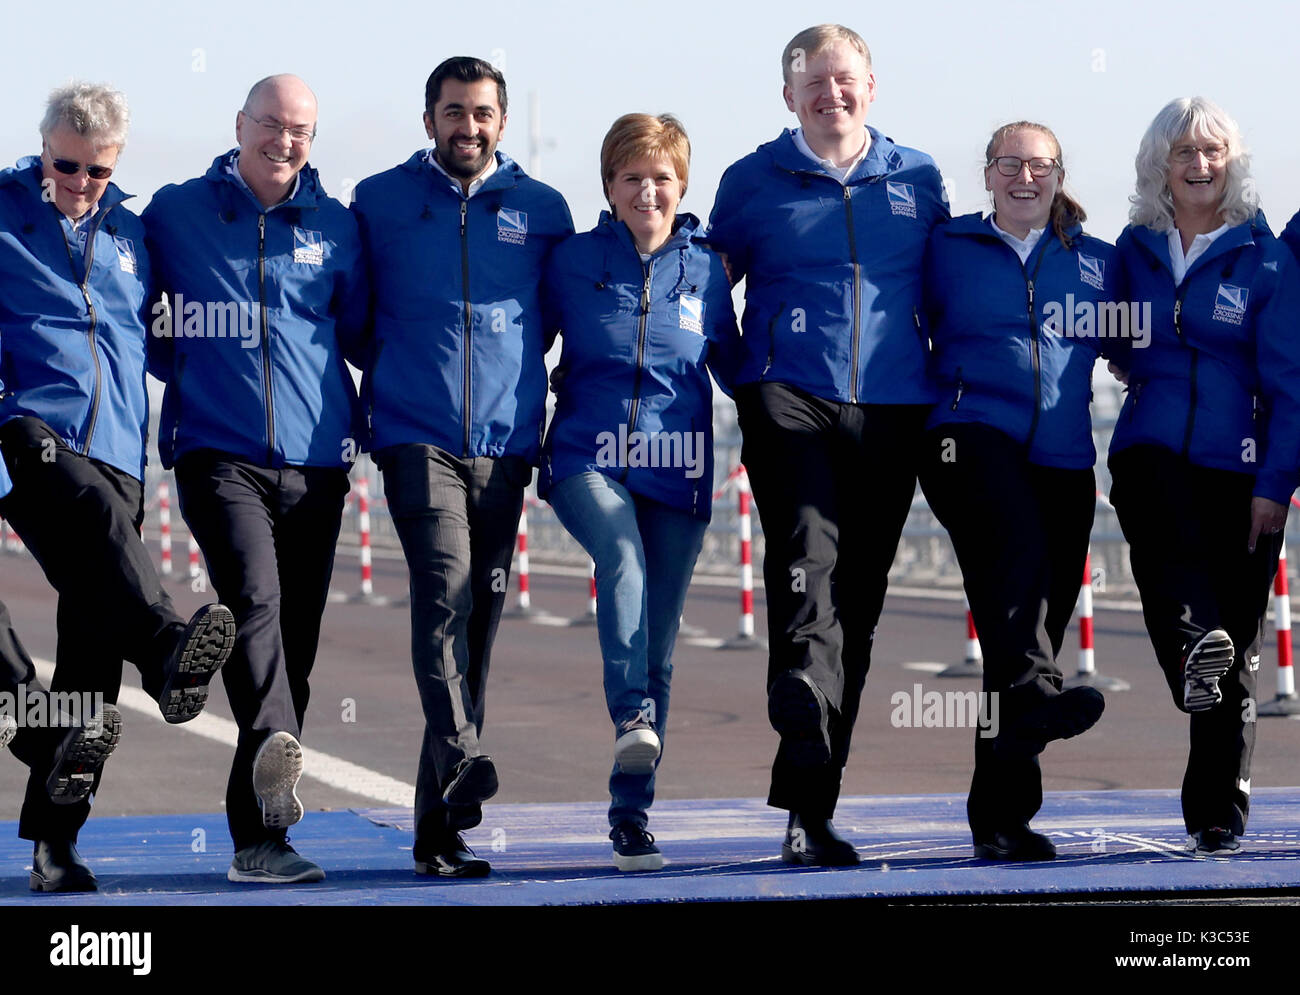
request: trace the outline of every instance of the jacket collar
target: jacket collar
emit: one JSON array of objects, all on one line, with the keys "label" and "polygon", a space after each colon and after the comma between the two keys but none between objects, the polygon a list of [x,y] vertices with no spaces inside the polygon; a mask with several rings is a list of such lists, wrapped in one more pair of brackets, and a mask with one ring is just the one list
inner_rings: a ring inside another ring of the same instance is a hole
[{"label": "jacket collar", "polygon": [[[1261,211],[1250,221],[1234,226],[1217,238],[1186,270],[1189,275],[1208,263],[1230,251],[1252,244],[1263,231],[1270,231]],[[1168,244],[1169,231],[1157,231],[1149,227],[1133,225],[1129,229],[1133,238],[1161,263],[1172,275],[1172,265]]]},{"label": "jacket collar", "polygon": [[[519,178],[525,175],[520,167],[511,159],[498,149],[494,153],[497,163],[497,169],[485,182],[478,192],[482,193],[513,188],[517,186]],[[398,167],[419,177],[425,182],[450,190],[454,184],[457,193],[464,196],[457,183],[436,170],[426,161],[427,149],[420,149]]]},{"label": "jacket collar", "polygon": [[[674,250],[684,250],[690,246],[700,230],[700,221],[695,215],[683,212],[676,215],[674,231],[666,241],[652,256],[656,257]],[[614,219],[609,210],[603,210],[600,214],[596,231],[607,237],[615,239],[627,248],[640,255],[631,233],[625,223]]]},{"label": "jacket collar", "polygon": [[[945,234],[978,237],[985,237],[1001,241],[1001,238],[991,225],[992,215],[985,215],[980,212],[974,212],[954,218],[940,227]],[[1083,234],[1082,224],[1076,223],[1066,228],[1065,235],[1072,240]],[[1050,238],[1058,241],[1049,219],[1048,224],[1040,241]]]},{"label": "jacket collar", "polygon": [[[21,157],[14,166],[0,171],[0,186],[16,184],[25,188],[35,197],[37,202],[41,202],[43,169],[40,155]],[[100,213],[135,196],[124,192],[110,180],[99,200]]]},{"label": "jacket collar", "polygon": [[[289,200],[274,206],[278,208],[291,207],[305,209],[314,209],[318,207],[318,201],[324,194],[317,171],[307,163],[300,172],[297,192]],[[227,185],[242,194],[262,212],[266,211],[250,190],[246,190],[229,172],[239,153],[239,148],[234,148],[214,158],[204,177],[212,183]]]},{"label": "jacket collar", "polygon": [[[871,145],[866,156],[859,167],[849,179],[848,183],[856,183],[901,169],[903,165],[902,155],[893,141],[869,125],[867,130],[871,138]],[[759,151],[766,152],[777,167],[793,173],[808,173],[834,178],[819,164],[813,162],[797,148],[791,129],[786,129],[778,138],[759,147]]]}]

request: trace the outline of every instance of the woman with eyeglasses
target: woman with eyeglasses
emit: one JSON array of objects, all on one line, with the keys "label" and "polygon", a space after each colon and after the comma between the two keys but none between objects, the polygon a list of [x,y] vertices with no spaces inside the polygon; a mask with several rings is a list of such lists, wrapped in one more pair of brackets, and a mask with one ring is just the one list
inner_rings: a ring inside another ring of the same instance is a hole
[{"label": "woman with eyeglasses", "polygon": [[930,506],[951,536],[984,653],[984,701],[967,810],[976,857],[992,860],[1049,860],[1056,855],[1052,842],[1028,826],[1043,801],[1038,757],[1048,742],[1081,734],[1098,720],[1105,703],[1099,692],[1087,687],[1062,691],[1062,675],[1055,662],[1076,600],[1094,514],[1094,450],[1089,417],[1091,374],[1098,355],[1112,350],[1102,303],[1112,298],[1113,246],[1082,233],[1085,211],[1064,189],[1065,172],[1059,143],[1050,128],[1022,120],[997,129],[986,148],[984,178],[993,200],[992,215],[968,214],[936,227],[930,238],[925,263],[925,300],[932,344],[932,370],[942,398],[929,417],[920,480]]},{"label": "woman with eyeglasses", "polygon": [[573,236],[554,249],[543,290],[562,331],[563,351],[552,381],[557,403],[542,453],[539,493],[550,502],[561,522],[594,560],[597,595],[597,631],[603,663],[605,697],[615,736],[609,812],[614,863],[620,871],[658,870],[664,859],[646,829],[667,724],[673,649],[686,593],[710,517],[713,484],[711,371],[726,386],[739,336],[722,258],[694,240],[701,227],[695,216],[677,212],[688,182],[690,145],[682,125],[670,115],[627,114],[615,121],[601,145],[601,177],[609,207],[592,231]]},{"label": "woman with eyeglasses", "polygon": [[1152,308],[1149,346],[1134,349],[1118,363],[1129,389],[1110,445],[1111,497],[1129,545],[1133,574],[1141,595],[1147,629],[1176,706],[1190,715],[1191,745],[1182,788],[1182,812],[1196,855],[1226,855],[1238,852],[1249,809],[1259,642],[1287,510],[1300,464],[1300,336],[1294,334],[1300,299],[1295,263],[1264,221],[1238,126],[1220,107],[1200,97],[1175,99],[1160,111],[1142,138],[1136,160],[1137,179],[1128,226],[1118,241],[1118,266],[1127,297]]}]

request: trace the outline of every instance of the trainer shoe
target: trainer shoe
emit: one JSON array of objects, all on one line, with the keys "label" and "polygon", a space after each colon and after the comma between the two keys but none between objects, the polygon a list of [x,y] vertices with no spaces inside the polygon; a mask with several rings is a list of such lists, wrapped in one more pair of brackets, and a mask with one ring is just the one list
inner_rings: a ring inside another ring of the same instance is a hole
[{"label": "trainer shoe", "polygon": [[323,869],[318,865],[300,856],[290,845],[287,837],[283,839],[271,839],[240,850],[235,855],[227,873],[227,880],[237,883],[253,883],[286,884],[320,882],[325,876]]},{"label": "trainer shoe", "polygon": [[829,763],[831,758],[829,731],[829,705],[823,693],[803,670],[791,669],[778,676],[769,688],[768,697],[769,722],[782,738],[782,743],[790,752],[791,761],[801,767],[814,767]]},{"label": "trainer shoe", "polygon": [[1027,826],[1008,832],[997,832],[984,839],[976,839],[974,843],[974,856],[981,860],[1021,862],[1054,860],[1057,854],[1055,846],[1046,836],[1032,831]]},{"label": "trainer shoe", "polygon": [[235,639],[235,619],[229,609],[219,604],[206,604],[197,611],[188,624],[169,662],[165,682],[158,699],[160,709],[167,722],[175,724],[189,721],[201,712],[207,700],[209,683],[233,650]]},{"label": "trainer shoe", "polygon": [[655,845],[654,836],[633,822],[625,821],[612,828],[609,836],[613,843],[613,857],[616,868],[622,872],[651,871],[661,870],[664,865],[664,860],[660,851]]},{"label": "trainer shoe", "polygon": [[860,863],[860,856],[854,846],[837,832],[831,820],[806,817],[792,811],[789,817],[786,836],[782,846],[781,858],[783,862],[805,866],[820,866],[835,867],[854,866]]},{"label": "trainer shoe", "polygon": [[0,714],[0,749],[5,748],[13,739],[18,731],[18,727],[15,718],[7,713]]},{"label": "trainer shoe", "polygon": [[268,736],[260,746],[254,758],[252,777],[254,790],[261,806],[264,826],[270,829],[283,829],[296,823],[303,817],[304,809],[296,793],[295,789],[303,770],[302,748],[296,738],[287,732],[279,731]]},{"label": "trainer shoe", "polygon": [[661,753],[661,740],[651,725],[640,712],[619,726],[620,734],[615,743],[614,752],[615,761],[621,771],[628,774],[648,774],[653,772]]},{"label": "trainer shoe", "polygon": [[100,714],[93,716],[85,725],[71,728],[57,747],[45,786],[54,804],[69,805],[81,802],[90,794],[97,776],[120,740],[122,720],[120,712],[115,705],[105,703]]},{"label": "trainer shoe", "polygon": [[427,860],[415,859],[415,870],[418,875],[464,878],[486,877],[491,871],[488,861],[477,857],[459,832],[450,835]]},{"label": "trainer shoe", "polygon": [[1227,856],[1234,855],[1240,852],[1241,846],[1235,834],[1227,830],[1215,827],[1192,833],[1191,848],[1196,856]]},{"label": "trainer shoe", "polygon": [[1219,680],[1232,666],[1234,655],[1234,646],[1228,634],[1223,629],[1213,629],[1203,635],[1186,650],[1183,660],[1184,688],[1184,707],[1189,712],[1209,710],[1222,701],[1223,696],[1218,684]]},{"label": "trainer shoe", "polygon": [[455,767],[453,776],[443,793],[443,801],[449,806],[458,807],[475,806],[495,795],[500,787],[494,762],[486,754],[462,759]]}]

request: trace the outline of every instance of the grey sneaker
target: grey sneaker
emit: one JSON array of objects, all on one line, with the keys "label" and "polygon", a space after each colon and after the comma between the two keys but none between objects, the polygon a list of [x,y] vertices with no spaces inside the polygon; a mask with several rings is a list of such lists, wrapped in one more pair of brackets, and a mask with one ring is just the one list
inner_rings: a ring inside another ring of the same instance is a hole
[{"label": "grey sneaker", "polygon": [[269,829],[282,829],[299,822],[305,813],[295,789],[303,770],[302,749],[296,738],[287,732],[279,731],[268,736],[258,749],[253,765],[253,786],[262,808],[263,824]]},{"label": "grey sneaker", "polygon": [[0,749],[6,748],[15,736],[18,730],[17,722],[12,715],[5,713],[0,715]]},{"label": "grey sneaker", "polygon": [[620,734],[615,743],[615,761],[622,772],[632,774],[648,774],[653,772],[661,751],[661,740],[645,717],[639,714],[617,727]]},{"label": "grey sneaker", "polygon": [[1223,629],[1213,629],[1206,633],[1186,651],[1183,662],[1184,678],[1184,707],[1189,712],[1205,711],[1222,702],[1223,694],[1217,683],[1231,668],[1234,657],[1234,646],[1228,634]]},{"label": "grey sneaker", "polygon": [[320,882],[325,876],[321,867],[297,854],[286,838],[266,841],[236,852],[226,876],[230,882],[282,884]]}]

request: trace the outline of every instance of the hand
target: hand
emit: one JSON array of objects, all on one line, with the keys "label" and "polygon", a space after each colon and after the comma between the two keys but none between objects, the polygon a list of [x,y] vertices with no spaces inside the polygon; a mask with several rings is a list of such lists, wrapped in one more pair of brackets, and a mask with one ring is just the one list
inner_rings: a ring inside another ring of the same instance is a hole
[{"label": "hand", "polygon": [[727,277],[730,284],[734,285],[736,281],[728,258],[726,253],[720,252],[716,252],[722,262]]},{"label": "hand", "polygon": [[1276,534],[1281,532],[1285,524],[1288,510],[1287,505],[1278,503],[1266,498],[1256,496],[1252,498],[1251,509],[1251,528],[1248,543],[1249,552],[1254,554],[1258,537],[1262,534]]},{"label": "hand", "polygon": [[1117,381],[1126,386],[1128,385],[1128,373],[1111,361],[1108,364],[1108,371],[1114,376]]}]

